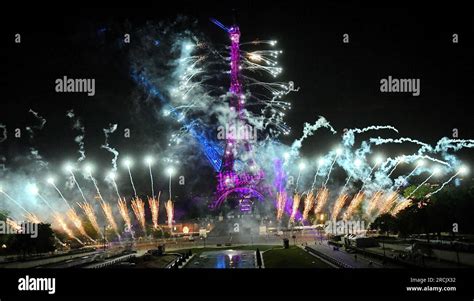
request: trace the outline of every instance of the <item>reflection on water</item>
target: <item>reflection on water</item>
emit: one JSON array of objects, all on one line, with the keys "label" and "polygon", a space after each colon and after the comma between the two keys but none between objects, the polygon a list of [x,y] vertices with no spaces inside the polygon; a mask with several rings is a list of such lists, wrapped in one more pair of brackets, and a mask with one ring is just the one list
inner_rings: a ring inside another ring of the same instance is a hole
[{"label": "reflection on water", "polygon": [[193,260],[187,267],[192,268],[214,268],[218,269],[235,268],[255,268],[255,251],[228,250],[223,250],[221,251],[212,251],[204,252],[198,257]]}]

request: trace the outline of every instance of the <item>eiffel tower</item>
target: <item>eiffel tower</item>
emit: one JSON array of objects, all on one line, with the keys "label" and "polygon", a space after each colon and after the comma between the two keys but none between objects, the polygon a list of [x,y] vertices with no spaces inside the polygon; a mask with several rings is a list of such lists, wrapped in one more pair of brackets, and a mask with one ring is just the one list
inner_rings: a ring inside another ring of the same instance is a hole
[{"label": "eiffel tower", "polygon": [[[249,140],[249,135],[238,135],[238,133],[249,133],[244,129],[252,129],[246,120],[245,107],[245,97],[240,80],[240,28],[235,24],[229,28],[225,27],[223,24],[216,20],[212,20],[212,22],[227,32],[231,41],[230,54],[230,78],[229,101],[230,117],[227,124],[227,129],[235,129],[232,131],[227,131],[224,152],[221,167],[217,175],[218,183],[214,200],[209,207],[216,210],[225,200],[232,199],[237,201],[242,212],[246,212],[251,211],[253,202],[257,199],[263,200],[263,196],[258,190],[259,183],[263,180],[264,174],[257,166],[252,153],[252,146]],[[230,132],[234,134],[227,134]]]}]

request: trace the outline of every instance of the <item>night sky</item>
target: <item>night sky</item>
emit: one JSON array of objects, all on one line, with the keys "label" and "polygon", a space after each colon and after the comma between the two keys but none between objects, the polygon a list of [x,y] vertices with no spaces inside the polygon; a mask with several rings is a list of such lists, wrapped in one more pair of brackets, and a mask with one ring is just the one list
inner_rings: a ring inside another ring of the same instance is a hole
[{"label": "night sky", "polygon": [[[306,2],[289,1],[268,3],[244,1],[231,5],[180,1],[165,5],[157,1],[133,7],[100,7],[82,2],[75,12],[55,13],[43,6],[33,7],[28,15],[17,12],[2,20],[3,62],[0,123],[7,125],[9,139],[0,144],[0,155],[5,156],[7,168],[17,168],[21,163],[14,160],[19,155],[27,155],[29,146],[34,145],[51,165],[59,168],[64,161],[77,159],[77,147],[72,138],[77,134],[64,114],[71,108],[81,117],[86,128],[85,144],[88,158],[110,161],[111,154],[99,149],[104,139],[102,129],[113,123],[119,123],[119,133],[125,128],[132,129],[132,138],[125,139],[115,134],[109,142],[122,153],[138,157],[165,148],[166,138],[162,135],[167,125],[154,120],[152,109],[145,104],[139,107],[131,101],[139,90],[131,78],[128,51],[133,45],[125,45],[119,41],[123,34],[144,25],[147,21],[174,20],[180,13],[198,21],[199,29],[216,45],[228,43],[226,35],[208,20],[212,17],[231,25],[234,14],[241,28],[242,40],[276,39],[284,52],[279,61],[284,70],[280,78],[285,81],[293,80],[300,91],[288,96],[293,106],[286,119],[293,131],[284,141],[289,143],[300,136],[304,122],[313,122],[322,114],[337,130],[374,125],[392,125],[399,129],[400,134],[434,144],[442,137],[451,135],[453,127],[459,129],[459,138],[474,139],[473,111],[470,105],[474,91],[473,78],[474,31],[472,14],[469,9],[454,4],[449,7],[415,7],[409,2],[398,6],[370,7],[366,4],[334,4],[329,0],[310,5]],[[54,79],[64,76],[96,79],[96,97],[88,97],[84,94],[62,94],[54,92]],[[379,92],[379,80],[388,76],[421,79],[421,95],[417,97],[406,94]],[[303,154],[313,156],[329,151],[340,139],[322,129],[304,145]],[[13,129],[34,125],[38,122],[27,112],[31,108],[47,119],[46,127],[31,140],[25,131],[21,139],[13,139]],[[403,149],[408,154],[418,149],[414,145],[392,146],[394,156]],[[458,152],[460,158],[474,163],[472,150]],[[22,45],[13,44],[13,36],[17,31],[22,34]],[[200,175],[213,174],[204,163],[198,167]],[[451,33],[459,33],[459,44],[451,42]],[[350,34],[350,44],[342,44],[343,33]],[[398,137],[389,132],[379,132],[373,136]],[[188,173],[191,167],[182,167]],[[151,144],[157,149],[148,149]]]}]

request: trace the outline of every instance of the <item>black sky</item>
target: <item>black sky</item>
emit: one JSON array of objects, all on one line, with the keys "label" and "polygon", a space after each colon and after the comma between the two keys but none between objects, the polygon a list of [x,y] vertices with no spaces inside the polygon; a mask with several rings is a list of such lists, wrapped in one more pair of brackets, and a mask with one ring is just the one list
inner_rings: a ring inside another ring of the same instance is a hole
[{"label": "black sky", "polygon": [[[320,115],[325,116],[336,129],[390,124],[398,128],[401,136],[409,136],[432,144],[442,137],[451,135],[453,128],[459,128],[460,138],[474,138],[472,99],[474,94],[473,75],[474,31],[472,14],[468,8],[453,2],[447,6],[415,5],[409,2],[395,5],[335,4],[331,1],[323,1],[310,5],[308,1],[275,1],[269,2],[251,1],[211,3],[186,1],[172,2],[154,1],[145,3],[127,3],[126,7],[81,3],[63,13],[51,10],[43,5],[32,5],[28,13],[18,10],[2,19],[3,62],[0,122],[7,125],[11,137],[13,128],[22,128],[35,122],[28,110],[36,110],[48,120],[47,127],[31,142],[27,137],[17,140],[9,139],[0,145],[1,154],[10,159],[25,152],[31,143],[38,147],[47,159],[58,164],[69,158],[74,159],[77,148],[65,112],[72,108],[83,119],[86,127],[86,149],[90,155],[110,160],[110,154],[97,150],[103,141],[102,129],[110,123],[119,123],[119,131],[128,126],[139,133],[127,141],[113,136],[111,142],[123,153],[146,153],[145,146],[160,140],[160,125],[155,125],[150,138],[151,114],[145,109],[137,112],[130,102],[136,87],[130,77],[126,45],[121,45],[118,41],[122,33],[141,26],[147,21],[172,20],[180,13],[198,21],[198,28],[216,43],[227,43],[226,36],[208,20],[213,17],[226,24],[231,24],[234,14],[242,30],[242,40],[265,39],[277,39],[284,53],[280,62],[284,69],[281,79],[294,81],[301,91],[290,96],[293,107],[286,118],[294,133],[285,142],[290,142],[300,135],[304,122],[312,122]],[[96,77],[97,97],[91,98],[81,95],[67,95],[54,93],[54,80],[66,74],[71,77]],[[379,80],[388,76],[421,79],[421,96],[413,97],[406,94],[384,94],[379,92]],[[303,151],[310,155],[328,151],[339,140],[322,131],[304,147]],[[17,32],[21,32],[23,41],[20,46],[13,43],[13,35]],[[459,34],[460,42],[452,45],[451,36],[454,32]],[[350,44],[342,44],[343,33],[350,34]],[[473,157],[472,152],[461,152],[460,156],[468,160]],[[138,122],[134,117],[137,113],[143,115],[143,123]],[[102,28],[107,28],[104,34],[97,32]],[[390,132],[381,135],[394,137]]]}]

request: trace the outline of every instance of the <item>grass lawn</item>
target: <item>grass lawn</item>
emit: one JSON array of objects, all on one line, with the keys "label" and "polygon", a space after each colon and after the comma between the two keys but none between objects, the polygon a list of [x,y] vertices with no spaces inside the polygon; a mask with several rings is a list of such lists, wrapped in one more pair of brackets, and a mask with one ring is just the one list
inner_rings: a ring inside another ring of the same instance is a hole
[{"label": "grass lawn", "polygon": [[264,253],[263,252],[263,256],[265,268],[331,268],[327,264],[321,261],[317,258],[306,252],[300,248],[292,245],[289,249],[277,248],[272,249]]}]

